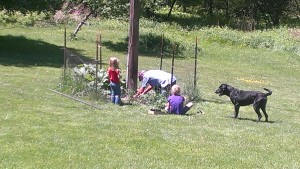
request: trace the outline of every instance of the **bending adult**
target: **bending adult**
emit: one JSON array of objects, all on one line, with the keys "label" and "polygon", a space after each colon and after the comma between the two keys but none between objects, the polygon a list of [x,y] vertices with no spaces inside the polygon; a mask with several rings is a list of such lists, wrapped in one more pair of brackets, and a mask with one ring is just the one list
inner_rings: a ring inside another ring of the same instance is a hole
[{"label": "bending adult", "polygon": [[155,89],[157,93],[158,92],[161,92],[161,94],[166,95],[169,91],[172,85],[176,84],[176,78],[173,74],[173,77],[171,74],[161,70],[143,70],[138,73],[139,82],[140,81],[142,81],[141,87],[138,90],[134,97],[137,97],[144,94],[148,93],[150,90]]}]

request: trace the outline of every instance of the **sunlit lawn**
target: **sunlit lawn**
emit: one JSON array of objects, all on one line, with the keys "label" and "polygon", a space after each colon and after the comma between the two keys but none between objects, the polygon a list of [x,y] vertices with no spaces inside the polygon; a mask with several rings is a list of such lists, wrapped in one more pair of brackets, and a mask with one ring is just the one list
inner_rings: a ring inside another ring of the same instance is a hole
[{"label": "sunlit lawn", "polygon": [[[50,28],[14,28],[0,32],[0,94],[0,168],[7,168],[298,168],[300,156],[299,150],[300,138],[299,132],[300,122],[299,75],[300,71],[299,56],[288,52],[272,51],[242,47],[220,45],[216,43],[201,42],[198,64],[198,77],[197,84],[201,91],[202,101],[196,103],[188,116],[156,115],[148,115],[146,107],[133,105],[115,106],[107,102],[99,102],[100,111],[50,91],[57,86],[62,73],[61,64],[63,53],[61,49],[63,42],[63,28],[57,27]],[[257,90],[262,91],[263,87],[271,89],[273,93],[269,98],[267,108],[270,122],[255,122],[257,116],[251,106],[240,108],[240,119],[229,118],[233,111],[233,106],[225,96],[221,98],[213,92],[222,83],[227,83],[244,90]],[[78,36],[78,40],[68,41],[68,46],[77,50],[87,57],[94,58],[94,38],[100,28],[91,27],[87,30],[82,30]],[[184,85],[188,80],[194,69],[194,59],[176,59],[174,71],[180,85]],[[108,29],[103,28],[104,36],[104,41],[117,40],[126,37],[126,26],[124,30]],[[139,69],[159,68],[159,61],[157,57],[150,57],[140,56],[139,61]],[[113,55],[117,55],[121,60],[121,66],[124,70],[126,64],[124,52],[112,50],[105,45],[103,53],[104,60]],[[171,59],[165,59],[163,69],[167,71],[171,70]],[[180,33],[179,37],[186,36],[188,40],[193,39],[193,35]],[[199,109],[205,114],[195,115]],[[115,38],[109,33],[118,32]],[[202,32],[192,32],[200,36]],[[11,38],[9,45],[5,44]],[[28,46],[26,50],[21,46]]]}]

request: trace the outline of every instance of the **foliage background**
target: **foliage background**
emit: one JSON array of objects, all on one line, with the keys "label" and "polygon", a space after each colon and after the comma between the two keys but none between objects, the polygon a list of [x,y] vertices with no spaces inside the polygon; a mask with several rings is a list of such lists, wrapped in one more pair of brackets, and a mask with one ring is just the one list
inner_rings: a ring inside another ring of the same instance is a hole
[{"label": "foliage background", "polygon": [[[164,34],[169,44],[179,43],[180,51],[176,54],[175,71],[179,85],[185,86],[190,77],[189,72],[193,72],[195,36],[199,37],[199,57],[197,85],[201,93],[201,99],[186,116],[151,116],[147,114],[148,107],[129,105],[119,107],[102,100],[89,101],[96,105],[101,109],[94,109],[49,91],[59,84],[62,71],[64,26],[70,35],[77,23],[70,23],[63,25],[34,21],[33,27],[24,26],[25,24],[9,24],[2,22],[0,33],[0,142],[0,168],[298,168],[300,156],[299,150],[300,108],[299,91],[299,29],[286,26],[278,28],[249,32],[242,32],[223,27],[186,26],[181,23],[192,23],[193,19],[177,13],[175,19],[170,22],[161,22],[151,19],[141,19],[141,36],[146,36],[143,40],[145,47],[153,45],[148,43]],[[120,57],[121,69],[126,70],[126,42],[128,27],[126,20],[118,19],[92,19],[82,29],[75,40],[67,40],[67,46],[87,58],[95,58],[95,39],[100,30],[103,37],[103,55],[106,60],[112,55]],[[226,97],[219,97],[213,92],[222,83],[228,83],[241,89],[261,91],[264,86],[274,92],[269,98],[267,108],[270,122],[255,123],[257,117],[251,106],[241,108],[239,119],[229,118],[234,108]],[[159,50],[142,50],[139,59],[139,69],[157,68],[159,64]],[[171,59],[166,57],[163,62],[163,70],[170,71]],[[204,114],[196,114],[200,109]],[[184,86],[183,91],[189,88]],[[18,15],[20,21],[22,15]]]}]

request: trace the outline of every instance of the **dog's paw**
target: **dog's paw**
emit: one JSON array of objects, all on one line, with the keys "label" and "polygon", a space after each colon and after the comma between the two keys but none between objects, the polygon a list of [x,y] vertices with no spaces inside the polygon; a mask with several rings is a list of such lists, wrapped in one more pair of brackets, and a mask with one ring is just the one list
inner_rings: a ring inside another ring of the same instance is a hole
[{"label": "dog's paw", "polygon": [[238,117],[235,115],[230,115],[230,117],[236,119]]}]

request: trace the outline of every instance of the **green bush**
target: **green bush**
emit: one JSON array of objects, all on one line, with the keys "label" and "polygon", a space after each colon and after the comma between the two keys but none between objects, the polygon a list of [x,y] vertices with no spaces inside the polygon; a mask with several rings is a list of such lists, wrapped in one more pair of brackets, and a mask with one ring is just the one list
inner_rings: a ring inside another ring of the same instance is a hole
[{"label": "green bush", "polygon": [[3,10],[1,11],[0,12],[0,23],[4,25],[10,25],[10,24],[26,26],[34,26],[46,21],[49,17],[43,13],[33,12],[23,14],[23,13],[17,11],[12,13],[8,13],[7,11]]},{"label": "green bush", "polygon": [[165,96],[154,92],[155,91],[151,91],[144,95],[141,95],[137,101],[136,99],[137,104],[146,106],[147,107],[150,109],[163,109],[165,106],[167,102],[167,100]]}]

